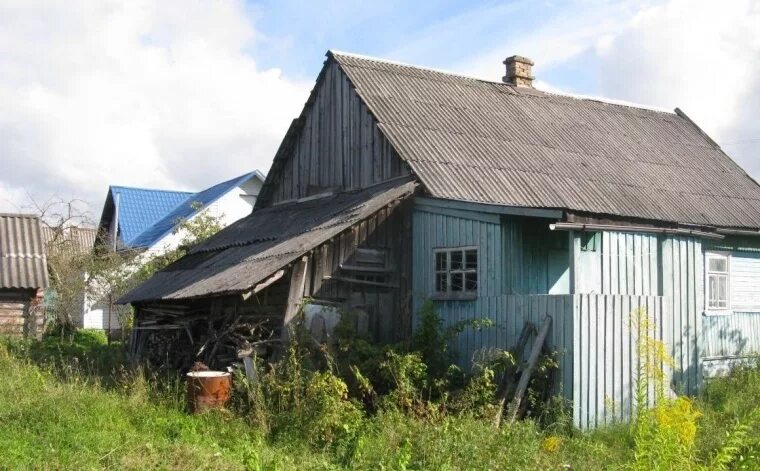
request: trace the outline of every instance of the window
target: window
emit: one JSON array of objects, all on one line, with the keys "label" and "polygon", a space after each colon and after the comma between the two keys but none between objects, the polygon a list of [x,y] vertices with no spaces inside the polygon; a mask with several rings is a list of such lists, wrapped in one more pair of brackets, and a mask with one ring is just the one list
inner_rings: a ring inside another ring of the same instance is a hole
[{"label": "window", "polygon": [[462,248],[456,248],[436,249],[434,253],[435,259],[435,282],[434,291],[438,297],[449,298],[472,298],[477,295],[478,285],[478,249],[473,247],[466,247]]},{"label": "window", "polygon": [[708,309],[725,310],[729,309],[729,288],[730,284],[729,267],[729,256],[718,253],[706,253],[706,291],[707,305]]}]

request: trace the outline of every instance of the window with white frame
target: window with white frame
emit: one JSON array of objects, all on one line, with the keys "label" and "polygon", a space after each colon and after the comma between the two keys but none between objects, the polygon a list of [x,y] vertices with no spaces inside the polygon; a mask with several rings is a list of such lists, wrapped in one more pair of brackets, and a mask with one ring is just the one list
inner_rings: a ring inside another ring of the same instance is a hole
[{"label": "window with white frame", "polygon": [[728,254],[716,253],[706,253],[706,290],[707,308],[717,310],[728,310],[730,305],[729,303],[730,281],[730,262]]},{"label": "window with white frame", "polygon": [[442,248],[434,250],[435,264],[435,270],[434,291],[437,297],[451,298],[464,297],[473,297],[477,295],[478,285],[478,249],[474,247],[459,247],[455,248]]}]

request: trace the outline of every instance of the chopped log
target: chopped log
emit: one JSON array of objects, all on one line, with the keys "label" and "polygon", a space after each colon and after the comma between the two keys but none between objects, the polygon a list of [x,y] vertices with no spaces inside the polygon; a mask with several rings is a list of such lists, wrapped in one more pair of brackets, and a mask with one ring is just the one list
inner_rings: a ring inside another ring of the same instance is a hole
[{"label": "chopped log", "polygon": [[527,390],[532,372],[537,363],[545,341],[548,334],[552,319],[547,314],[539,331],[528,361],[527,367],[523,371],[515,393],[514,399],[510,405],[509,414],[510,423],[513,423],[518,417],[524,395]]}]

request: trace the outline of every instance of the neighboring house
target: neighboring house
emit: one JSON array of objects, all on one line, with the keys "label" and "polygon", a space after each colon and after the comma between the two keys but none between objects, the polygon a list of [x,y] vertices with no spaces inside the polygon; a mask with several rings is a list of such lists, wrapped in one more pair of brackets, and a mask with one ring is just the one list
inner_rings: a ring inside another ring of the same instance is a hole
[{"label": "neighboring house", "polygon": [[362,310],[377,340],[391,341],[409,336],[421,303],[430,298],[445,324],[487,316],[495,324],[487,330],[465,330],[454,343],[463,367],[480,348],[512,348],[527,320],[538,325],[547,313],[552,319],[548,344],[561,353],[557,391],[573,403],[574,424],[584,428],[628,417],[633,403],[637,366],[635,325],[630,315],[641,307],[656,323],[655,337],[664,341],[676,362],[669,381],[674,390],[694,394],[706,375],[760,349],[760,186],[681,111],[668,112],[538,91],[532,88],[531,61],[518,56],[509,57],[504,82],[494,82],[331,51],[304,108],[285,135],[252,213],[200,245],[120,300],[134,305],[137,311],[132,353],[138,356],[158,324],[177,329],[177,347],[186,349],[208,334],[209,325],[240,316],[271,321],[272,328],[289,324],[306,296],[313,305]]},{"label": "neighboring house", "polygon": [[40,222],[38,216],[23,214],[0,214],[0,335],[7,335],[31,337],[39,337],[43,333],[45,318],[42,304],[45,289],[48,285],[47,261],[44,240],[41,233]]},{"label": "neighboring house", "polygon": [[[265,178],[261,172],[256,170],[215,185],[196,193],[115,186],[109,188],[99,225],[100,238],[98,243],[104,244],[114,251],[134,250],[146,254],[160,254],[178,247],[184,235],[175,229],[182,221],[191,220],[203,213],[220,218],[221,226],[226,226],[237,220],[250,214]],[[85,327],[115,330],[120,328],[118,317],[112,305],[106,300],[102,300],[89,312],[85,314]]]},{"label": "neighboring house", "polygon": [[[98,230],[92,228],[73,226],[61,227],[50,227],[43,223],[42,228],[42,234],[46,249],[52,263],[62,251],[76,255],[83,255],[92,253]],[[76,327],[89,328],[101,328],[103,310],[95,307],[96,301],[87,292],[83,292],[77,303],[76,315],[72,319]],[[57,295],[52,287],[47,290],[46,299],[51,301]],[[88,273],[81,273],[82,278],[86,277]]]}]

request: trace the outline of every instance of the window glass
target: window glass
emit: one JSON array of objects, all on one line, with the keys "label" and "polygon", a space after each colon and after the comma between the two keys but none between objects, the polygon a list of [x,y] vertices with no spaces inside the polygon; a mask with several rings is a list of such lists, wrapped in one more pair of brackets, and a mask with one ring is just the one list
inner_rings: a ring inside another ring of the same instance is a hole
[{"label": "window glass", "polygon": [[469,270],[477,269],[477,250],[465,250],[465,268]]},{"label": "window glass", "polygon": [[445,252],[437,252],[436,255],[436,271],[443,271],[447,270],[447,253]]},{"label": "window glass", "polygon": [[710,309],[729,309],[729,261],[726,255],[712,253],[707,255],[707,276],[706,289],[707,307]]},{"label": "window glass", "polygon": [[727,260],[724,258],[709,257],[709,270],[716,272],[727,272]]},{"label": "window glass", "polygon": [[453,248],[449,249],[436,249],[434,257],[435,259],[435,283],[434,290],[440,295],[452,295],[452,297],[468,293],[477,293],[478,287],[478,252],[477,248]]},{"label": "window glass", "polygon": [[445,273],[437,273],[436,276],[436,291],[440,292],[444,292],[448,291],[447,274]]},{"label": "window glass", "polygon": [[458,250],[450,252],[451,262],[451,270],[461,270],[463,267],[463,258],[462,260],[463,251]]}]

